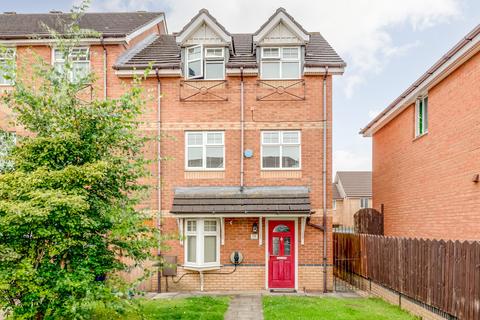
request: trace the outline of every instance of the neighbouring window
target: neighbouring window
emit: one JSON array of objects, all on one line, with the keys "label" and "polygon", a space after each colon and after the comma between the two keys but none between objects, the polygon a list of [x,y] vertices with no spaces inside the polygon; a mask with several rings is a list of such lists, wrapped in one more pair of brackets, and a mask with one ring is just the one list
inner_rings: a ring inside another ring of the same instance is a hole
[{"label": "neighbouring window", "polygon": [[0,172],[2,172],[6,170],[9,170],[13,168],[13,163],[5,158],[9,155],[10,151],[16,143],[16,133],[12,132],[2,131],[0,129]]},{"label": "neighbouring window", "polygon": [[265,131],[261,133],[262,169],[299,169],[301,160],[301,136],[300,131]]},{"label": "neighbouring window", "polygon": [[360,201],[360,208],[368,208],[369,206],[369,198],[361,198]]},{"label": "neighbouring window", "polygon": [[428,132],[428,96],[425,96],[418,99],[417,98],[415,109],[415,115],[416,113],[415,122],[415,132],[416,136],[420,136]]},{"label": "neighbouring window", "polygon": [[82,48],[72,48],[68,50],[68,52],[57,49],[54,49],[53,54],[53,62],[55,69],[59,72],[63,74],[65,72],[66,64],[69,63],[70,65],[68,76],[71,82],[76,82],[85,77],[90,73],[90,55],[89,48],[80,47]]},{"label": "neighbouring window", "polygon": [[224,142],[224,132],[218,132],[205,131],[201,132],[186,132],[185,140],[186,148],[186,170],[223,170],[224,168],[225,149]]},{"label": "neighbouring window", "polygon": [[220,229],[218,221],[214,219],[186,219],[185,234],[186,239],[185,244],[185,265],[202,267],[213,266],[217,266],[220,262],[219,255],[220,235]]},{"label": "neighbouring window", "polygon": [[301,77],[300,47],[276,47],[274,48],[262,48],[261,61],[261,79],[298,79]]},{"label": "neighbouring window", "polygon": [[186,79],[223,80],[225,77],[225,49],[221,47],[209,47],[205,48],[201,45],[186,48]]},{"label": "neighbouring window", "polygon": [[0,85],[13,85],[14,81],[14,67],[16,50],[13,48],[7,48],[0,50]]},{"label": "neighbouring window", "polygon": [[335,200],[333,200],[332,209],[335,210],[336,210],[337,205],[337,201]]}]

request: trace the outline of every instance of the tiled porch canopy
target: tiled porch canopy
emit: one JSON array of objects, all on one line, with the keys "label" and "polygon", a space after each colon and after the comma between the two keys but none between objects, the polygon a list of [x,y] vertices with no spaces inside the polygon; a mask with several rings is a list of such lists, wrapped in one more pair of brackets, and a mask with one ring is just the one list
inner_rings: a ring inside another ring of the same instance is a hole
[{"label": "tiled porch canopy", "polygon": [[176,188],[171,212],[178,216],[192,216],[211,215],[227,217],[249,216],[253,217],[274,215],[303,216],[309,215],[311,212],[309,192],[309,188],[304,186],[251,187],[246,187],[241,190],[240,187],[232,187],[188,187]]}]

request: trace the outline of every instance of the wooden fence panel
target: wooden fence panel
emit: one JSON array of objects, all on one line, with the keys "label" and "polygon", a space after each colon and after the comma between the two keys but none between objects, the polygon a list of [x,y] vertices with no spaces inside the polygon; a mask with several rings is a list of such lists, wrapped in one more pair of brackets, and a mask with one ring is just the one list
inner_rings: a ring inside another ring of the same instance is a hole
[{"label": "wooden fence panel", "polygon": [[335,275],[341,277],[351,273],[359,275],[447,313],[460,319],[475,320],[480,320],[480,242],[468,242],[388,237],[377,235],[342,233],[334,233],[334,241]]}]

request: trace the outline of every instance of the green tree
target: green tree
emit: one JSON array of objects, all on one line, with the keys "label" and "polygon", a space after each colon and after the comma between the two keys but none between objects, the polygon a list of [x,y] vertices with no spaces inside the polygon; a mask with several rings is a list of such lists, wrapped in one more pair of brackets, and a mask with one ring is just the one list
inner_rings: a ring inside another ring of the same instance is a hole
[{"label": "green tree", "polygon": [[16,146],[8,149],[8,166],[4,166],[0,175],[0,309],[7,310],[14,319],[88,319],[89,306],[99,301],[119,310],[128,300],[123,298],[130,286],[115,275],[150,258],[150,250],[159,244],[159,235],[152,223],[146,223],[151,217],[137,207],[149,187],[138,182],[148,175],[143,150],[146,139],[138,134],[139,118],[145,105],[146,93],[141,90],[141,78],[134,79],[123,95],[115,99],[100,99],[92,95],[95,75],[76,72],[77,53],[73,49],[84,36],[92,36],[91,32],[79,29],[76,23],[86,6],[82,6],[69,20],[63,22],[64,30],[50,31],[58,49],[64,56],[65,63],[56,69],[38,57],[23,70],[9,66],[5,69],[16,73],[14,89],[3,97],[3,101],[16,115],[16,122],[32,134],[18,138]]}]

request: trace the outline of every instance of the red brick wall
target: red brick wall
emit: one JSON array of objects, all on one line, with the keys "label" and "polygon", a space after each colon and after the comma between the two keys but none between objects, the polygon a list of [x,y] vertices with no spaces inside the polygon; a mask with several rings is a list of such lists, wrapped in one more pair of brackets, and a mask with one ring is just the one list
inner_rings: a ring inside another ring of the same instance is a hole
[{"label": "red brick wall", "polygon": [[417,139],[414,138],[414,105],[409,107],[373,136],[373,197],[374,207],[378,209],[382,203],[385,207],[385,231],[387,235],[455,239],[480,239],[480,184],[471,181],[474,174],[480,173],[480,55],[478,53],[449,76],[429,90],[428,134]]},{"label": "red brick wall", "polygon": [[[174,188],[182,186],[238,186],[240,182],[240,84],[239,77],[227,77],[228,85],[219,91],[229,100],[220,102],[180,102],[180,78],[161,78],[162,96],[161,100],[162,144],[162,157],[172,158],[162,162],[162,211],[164,215],[164,232],[175,235],[178,229],[174,218],[167,213],[171,209]],[[315,213],[312,217],[312,223],[322,224],[322,166],[322,76],[305,76],[305,101],[257,101],[258,89],[256,77],[246,77],[245,82],[245,147],[253,150],[254,156],[250,159],[245,159],[245,186],[309,186],[311,194],[311,205]],[[184,168],[184,134],[185,130],[225,130],[226,166],[222,176],[212,179],[186,179]],[[260,168],[260,130],[301,130],[302,169],[298,174],[290,172],[269,172],[269,177],[262,176]],[[245,254],[245,263],[261,265],[265,263],[265,246],[259,246],[257,241],[249,239],[252,222],[259,219],[227,220],[225,245],[221,247],[221,263],[228,263],[230,253],[240,247]],[[323,243],[323,235],[320,231],[307,226],[305,232],[305,245],[299,245],[299,269],[304,270],[299,276],[300,286],[315,289],[321,289],[321,274],[314,276],[321,271]],[[148,103],[142,119],[144,123],[140,134],[156,136],[157,116],[156,92],[157,80],[150,77],[144,84]],[[130,80],[117,77],[112,67],[118,57],[126,48],[121,45],[108,45],[107,81],[108,97],[119,97]],[[98,76],[97,82],[93,84],[95,96],[103,97],[103,47],[96,45],[91,47],[91,67]],[[327,199],[331,199],[331,132],[332,78],[327,78],[328,129],[327,140]],[[170,253],[179,256],[179,263],[183,263],[183,248],[177,240],[169,242]],[[158,210],[157,194],[154,189],[142,206],[147,209]],[[146,154],[149,159],[156,159],[156,145],[152,142],[146,146]],[[33,47],[49,61],[51,56],[50,47]],[[152,177],[145,179],[146,183],[156,184],[157,166],[151,164]],[[328,232],[328,263],[332,265],[332,234]],[[258,269],[253,277],[257,277],[253,284],[246,287],[253,288],[259,283],[264,284],[264,279],[258,279]],[[23,48],[18,48],[18,60],[24,59],[26,55]],[[331,213],[329,212],[328,226],[331,231]],[[330,284],[332,273],[329,267],[328,275]],[[327,200],[327,205],[330,210],[331,200]]]}]

